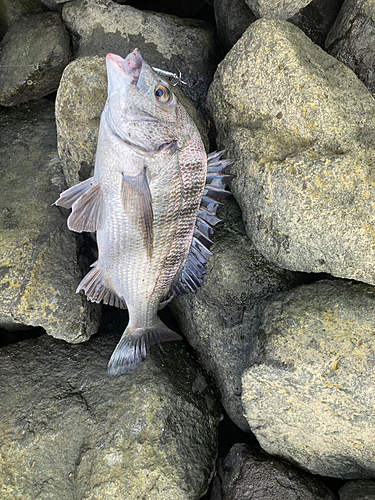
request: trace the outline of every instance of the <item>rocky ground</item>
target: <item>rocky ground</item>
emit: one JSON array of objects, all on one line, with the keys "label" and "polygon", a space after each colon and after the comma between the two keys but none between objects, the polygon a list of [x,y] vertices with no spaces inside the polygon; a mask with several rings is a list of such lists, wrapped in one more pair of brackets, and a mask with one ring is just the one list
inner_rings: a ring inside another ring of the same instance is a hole
[{"label": "rocky ground", "polygon": [[[0,4],[0,230],[0,500],[118,499],[188,500],[366,500],[375,499],[374,380],[375,284],[375,0],[279,0],[184,0],[180,2],[141,0],[126,2],[106,0],[3,0]],[[127,322],[127,311],[92,304],[74,291],[96,256],[96,244],[92,237],[73,234],[66,227],[67,210],[51,205],[63,189],[89,177],[93,168],[100,115],[106,98],[105,54],[111,51],[124,56],[137,46],[149,64],[179,74],[187,84],[176,88],[210,148],[227,149],[226,157],[238,160],[227,169],[237,177],[229,184],[234,196],[221,208],[205,280],[199,292],[175,299],[163,313],[163,319],[185,339],[153,347],[146,361],[132,374],[113,379],[107,376],[106,364]]]}]

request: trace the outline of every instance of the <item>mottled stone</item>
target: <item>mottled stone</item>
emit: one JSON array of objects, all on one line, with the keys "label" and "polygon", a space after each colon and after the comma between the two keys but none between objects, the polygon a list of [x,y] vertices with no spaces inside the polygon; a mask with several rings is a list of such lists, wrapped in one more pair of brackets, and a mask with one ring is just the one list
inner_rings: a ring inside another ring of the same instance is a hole
[{"label": "mottled stone", "polygon": [[357,480],[345,484],[339,491],[339,496],[340,500],[375,500],[375,481],[367,480]]},{"label": "mottled stone", "polygon": [[[56,111],[57,137],[59,157],[62,161],[64,173],[68,186],[74,185],[92,175],[94,166],[100,119],[107,95],[107,83],[105,59],[103,56],[86,56],[71,62],[64,71],[56,97]],[[208,142],[205,123],[193,106],[179,89],[175,86],[174,91],[189,113],[194,120],[200,131],[204,142],[208,147]]]},{"label": "mottled stone", "polygon": [[171,303],[171,307],[180,325],[181,329],[191,345],[195,348],[201,363],[212,376],[221,392],[223,405],[231,419],[243,430],[249,431],[249,426],[245,418],[241,400],[242,388],[241,380],[242,374],[250,359],[257,356],[259,348],[257,331],[262,313],[268,298],[277,291],[284,290],[296,284],[298,278],[291,273],[270,266],[256,250],[247,236],[243,226],[240,210],[234,199],[228,198],[218,215],[224,221],[217,225],[212,253],[207,266],[207,273],[201,289],[195,294],[181,296]]},{"label": "mottled stone", "polygon": [[345,0],[334,24],[327,37],[325,46],[327,51],[332,55],[352,69],[374,96],[375,94],[375,3],[371,0]]},{"label": "mottled stone", "polygon": [[41,0],[0,0],[0,40],[4,36],[6,32],[13,23],[20,18],[26,15],[46,11],[47,9],[43,4]]},{"label": "mottled stone", "polygon": [[57,90],[62,73],[65,67],[71,59],[69,35],[61,21],[61,16],[57,13],[47,12],[24,17],[13,23],[0,44],[0,64],[1,68],[0,91],[0,104],[4,106],[13,106],[29,100],[36,100]]},{"label": "mottled stone", "polygon": [[214,4],[217,35],[221,46],[224,52],[228,52],[239,39],[249,26],[253,22],[257,19],[244,0],[215,0]]},{"label": "mottled stone", "polygon": [[317,478],[282,461],[268,455],[259,450],[251,449],[244,444],[236,443],[225,458],[219,461],[218,468],[218,474],[215,478],[215,483],[210,500],[336,500],[335,495]]},{"label": "mottled stone", "polygon": [[198,500],[205,493],[214,470],[217,441],[218,411],[205,380],[180,343],[169,343],[155,347],[142,365],[130,375],[114,378],[107,377],[106,365],[123,329],[123,320],[120,327],[95,338],[84,344],[73,345],[45,336],[0,348],[0,479],[2,500],[60,500],[89,499],[134,500],[138,499],[169,500]]},{"label": "mottled stone", "polygon": [[238,175],[230,185],[242,210],[247,233],[260,253],[269,261],[282,268],[307,272],[326,272],[338,277],[354,279],[375,284],[375,186],[374,175],[375,153],[375,102],[371,95],[351,70],[311,42],[298,28],[284,21],[262,19],[253,23],[220,64],[210,87],[207,104],[216,126],[218,145],[229,150],[228,155],[239,159],[231,170]]},{"label": "mottled stone", "polygon": [[263,449],[297,464],[315,474],[343,478],[375,478],[375,417],[373,409],[375,394],[375,287],[365,284],[339,280],[335,281],[322,281],[277,294],[265,308],[259,330],[260,353],[257,361],[248,368],[243,377],[243,404],[248,422]]},{"label": "mottled stone", "polygon": [[263,17],[270,18],[287,19],[295,14],[300,10],[310,3],[313,0],[277,0],[275,3],[275,0],[245,0],[248,5],[254,14],[259,18]]},{"label": "mottled stone", "polygon": [[67,230],[66,214],[51,205],[65,187],[64,179],[56,148],[56,133],[53,103],[46,100],[13,109],[2,108],[0,115],[0,159],[1,179],[0,214],[1,242],[0,271],[0,327],[14,330],[26,325],[43,327],[49,335],[72,342],[82,342],[97,332],[99,307],[87,302],[86,298],[76,294],[75,290],[82,277],[82,271],[77,262],[77,247],[75,235]]},{"label": "mottled stone", "polygon": [[109,52],[116,53],[124,57],[136,47],[140,50],[143,57],[151,65],[177,74],[181,71],[183,79],[187,84],[184,88],[186,95],[200,111],[204,109],[206,94],[219,58],[218,50],[215,43],[214,32],[211,25],[203,21],[182,19],[169,15],[139,10],[127,5],[120,5],[110,0],[74,0],[66,4],[63,9],[63,18],[75,41],[76,57],[91,55],[105,55]]}]

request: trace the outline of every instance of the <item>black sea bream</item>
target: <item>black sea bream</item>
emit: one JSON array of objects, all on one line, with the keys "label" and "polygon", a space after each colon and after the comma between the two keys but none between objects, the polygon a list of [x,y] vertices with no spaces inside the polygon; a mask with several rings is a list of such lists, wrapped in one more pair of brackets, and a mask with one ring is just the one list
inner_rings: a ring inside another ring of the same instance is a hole
[{"label": "black sea bream", "polygon": [[131,371],[146,358],[146,349],[160,341],[177,340],[181,337],[164,325],[157,315],[158,309],[176,295],[197,290],[202,283],[213,232],[212,228],[219,220],[215,215],[220,200],[230,193],[224,190],[232,176],[222,173],[231,160],[220,160],[222,153],[213,153],[207,157],[200,135],[192,119],[173,93],[173,87],[153,70],[142,58],[139,50],[135,49],[125,59],[110,53],[106,58],[108,81],[108,98],[101,118],[95,165],[94,176],[62,193],[56,204],[73,210],[68,220],[68,228],[78,232],[97,232],[98,258],[76,291],[84,290],[89,300],[127,308],[129,313],[129,323],[109,362],[108,373],[115,376]]}]

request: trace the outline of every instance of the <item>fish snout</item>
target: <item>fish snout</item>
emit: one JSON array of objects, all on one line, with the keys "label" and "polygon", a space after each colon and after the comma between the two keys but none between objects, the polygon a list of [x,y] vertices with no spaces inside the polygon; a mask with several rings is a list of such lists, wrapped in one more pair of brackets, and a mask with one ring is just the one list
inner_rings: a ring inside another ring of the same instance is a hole
[{"label": "fish snout", "polygon": [[112,53],[108,53],[106,57],[107,66],[109,65],[117,67],[121,70],[136,83],[138,80],[142,67],[142,63],[143,59],[139,50],[140,49],[135,48],[132,52],[127,55],[125,59],[118,55]]}]

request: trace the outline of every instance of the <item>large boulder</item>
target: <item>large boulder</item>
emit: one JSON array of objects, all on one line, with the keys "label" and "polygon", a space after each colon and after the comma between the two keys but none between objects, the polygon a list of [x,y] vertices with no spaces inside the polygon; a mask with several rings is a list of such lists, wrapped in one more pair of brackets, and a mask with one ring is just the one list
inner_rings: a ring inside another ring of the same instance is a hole
[{"label": "large boulder", "polygon": [[182,73],[182,78],[186,83],[184,90],[188,97],[201,112],[204,108],[207,91],[220,56],[214,38],[214,32],[211,25],[203,21],[182,19],[164,14],[142,11],[127,5],[120,5],[110,0],[74,0],[64,5],[63,12],[63,18],[75,41],[76,57],[92,55],[105,55],[109,52],[116,53],[124,57],[136,47],[140,50],[145,60],[151,65],[177,74]]},{"label": "large boulder", "polygon": [[2,180],[0,190],[0,242],[1,246],[0,265],[0,327],[9,330],[16,330],[26,326],[42,326],[49,335],[71,342],[82,342],[97,332],[100,307],[88,302],[85,297],[76,294],[75,290],[82,277],[83,273],[77,261],[77,243],[75,235],[69,231],[66,225],[66,214],[56,207],[50,207],[65,187],[64,179],[56,148],[56,132],[53,103],[44,100],[13,109],[2,108],[0,114],[0,157]]},{"label": "large boulder", "polygon": [[205,379],[180,343],[170,343],[154,347],[145,362],[130,375],[114,378],[107,377],[106,365],[124,327],[124,320],[115,324],[106,318],[111,329],[83,344],[73,345],[53,339],[45,335],[37,339],[31,339],[0,349],[0,432],[2,437],[0,445],[0,476],[2,500],[66,500],[96,498],[116,500],[135,500],[140,498],[158,500],[198,500],[206,491],[214,470],[217,442],[218,410]]},{"label": "large boulder", "polygon": [[0,104],[4,106],[13,106],[29,100],[36,100],[57,90],[61,76],[65,67],[71,59],[70,44],[70,37],[62,22],[59,13],[48,12],[26,16],[14,22],[7,32],[0,45],[0,65],[1,69],[0,88]]},{"label": "large boulder", "polygon": [[216,126],[219,146],[228,148],[230,156],[239,158],[231,170],[238,175],[231,186],[242,210],[246,229],[255,246],[267,260],[283,268],[308,272],[326,272],[338,277],[349,278],[375,284],[375,247],[374,243],[375,205],[374,165],[375,161],[375,103],[372,96],[351,70],[314,44],[297,28],[288,22],[262,19],[252,24],[219,66],[209,92],[207,104]]},{"label": "large boulder", "polygon": [[276,2],[273,0],[245,0],[248,5],[254,14],[259,18],[265,17],[270,18],[287,19],[295,14],[311,2],[313,0],[279,0]]},{"label": "large boulder", "polygon": [[213,489],[209,500],[332,500],[337,499],[333,494],[319,479],[284,462],[268,455],[260,450],[250,448],[244,444],[236,443],[225,458],[218,461],[218,473],[214,480]]},{"label": "large boulder", "polygon": [[250,359],[255,359],[259,349],[257,331],[262,313],[267,301],[275,292],[289,288],[296,284],[299,278],[288,272],[270,266],[256,250],[247,236],[243,225],[239,208],[234,199],[228,198],[218,214],[223,221],[216,226],[217,232],[214,236],[214,244],[211,249],[213,254],[208,261],[207,272],[202,286],[198,293],[181,296],[171,303],[172,310],[178,320],[182,331],[190,343],[195,349],[203,366],[213,377],[221,392],[223,405],[231,419],[244,431],[249,431],[248,423],[245,418],[241,400],[242,388],[241,377]]},{"label": "large boulder", "polygon": [[375,348],[375,287],[348,281],[331,281],[325,280],[277,294],[265,308],[258,334],[260,345],[259,359],[248,368],[243,377],[243,403],[247,419],[261,446],[269,453],[283,457],[315,474],[343,478],[375,478],[375,415],[373,409],[375,394],[374,352]]},{"label": "large boulder", "polygon": [[352,69],[374,96],[375,93],[375,3],[371,0],[345,0],[338,16],[327,37],[325,45],[327,51],[332,55]]}]

